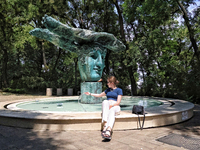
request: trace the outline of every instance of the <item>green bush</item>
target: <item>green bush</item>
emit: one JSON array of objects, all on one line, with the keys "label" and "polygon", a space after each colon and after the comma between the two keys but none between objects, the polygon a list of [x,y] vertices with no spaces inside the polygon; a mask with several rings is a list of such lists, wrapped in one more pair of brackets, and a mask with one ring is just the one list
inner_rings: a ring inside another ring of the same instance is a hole
[{"label": "green bush", "polygon": [[9,88],[5,88],[4,87],[3,92],[7,92],[21,94],[25,94],[26,92],[26,90],[24,89],[15,89]]}]

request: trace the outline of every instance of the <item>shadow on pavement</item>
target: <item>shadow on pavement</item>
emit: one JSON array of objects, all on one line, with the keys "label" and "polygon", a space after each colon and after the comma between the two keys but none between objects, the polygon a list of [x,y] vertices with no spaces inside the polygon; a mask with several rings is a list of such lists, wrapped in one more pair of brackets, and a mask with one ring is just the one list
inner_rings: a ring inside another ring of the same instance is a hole
[{"label": "shadow on pavement", "polygon": [[187,134],[200,135],[200,118],[199,120],[200,116],[200,105],[195,105],[194,110],[194,116],[190,119],[184,122],[181,122],[181,123],[170,126],[167,127],[171,129],[173,130],[177,130],[181,131],[182,134]]}]

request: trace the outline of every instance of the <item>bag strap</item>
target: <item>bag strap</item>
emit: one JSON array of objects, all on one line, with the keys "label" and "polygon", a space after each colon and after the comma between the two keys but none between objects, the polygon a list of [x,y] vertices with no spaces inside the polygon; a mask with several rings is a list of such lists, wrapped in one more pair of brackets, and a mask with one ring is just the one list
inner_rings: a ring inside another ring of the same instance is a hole
[{"label": "bag strap", "polygon": [[143,129],[145,118],[145,111],[144,113],[143,116],[144,114],[143,121],[142,126],[141,126],[139,114],[137,114],[138,116],[139,124],[141,131]]}]

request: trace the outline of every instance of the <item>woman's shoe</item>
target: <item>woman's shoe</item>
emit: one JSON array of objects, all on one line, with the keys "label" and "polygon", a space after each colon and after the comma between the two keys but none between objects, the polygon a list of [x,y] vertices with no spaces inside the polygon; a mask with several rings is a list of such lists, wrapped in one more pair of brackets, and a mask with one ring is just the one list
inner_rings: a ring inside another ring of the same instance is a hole
[{"label": "woman's shoe", "polygon": [[106,130],[105,134],[104,134],[103,138],[111,140],[112,136],[112,134],[111,130]]},{"label": "woman's shoe", "polygon": [[106,132],[106,126],[104,126],[102,133],[101,131],[101,136],[104,137]]}]

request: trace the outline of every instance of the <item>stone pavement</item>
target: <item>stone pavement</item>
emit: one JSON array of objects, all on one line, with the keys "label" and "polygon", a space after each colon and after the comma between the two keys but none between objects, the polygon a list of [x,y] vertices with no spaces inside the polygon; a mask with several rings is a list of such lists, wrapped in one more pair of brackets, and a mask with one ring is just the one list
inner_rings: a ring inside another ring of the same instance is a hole
[{"label": "stone pavement", "polygon": [[[31,129],[26,129],[11,127],[4,126],[0,126],[0,150],[83,150],[103,150],[107,149],[118,150],[175,150],[182,150],[186,148],[171,145],[157,141],[156,139],[166,136],[173,133],[178,135],[192,137],[200,141],[200,105],[195,105],[194,112],[194,117],[187,121],[179,124],[168,126],[156,128],[151,128],[142,130],[130,130],[118,131],[114,130],[113,135],[111,141],[104,141],[100,135],[100,131],[64,131],[60,132],[52,131],[35,131]],[[198,149],[200,150],[200,146]]]}]

